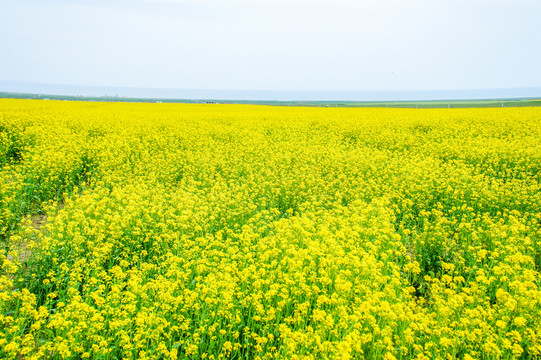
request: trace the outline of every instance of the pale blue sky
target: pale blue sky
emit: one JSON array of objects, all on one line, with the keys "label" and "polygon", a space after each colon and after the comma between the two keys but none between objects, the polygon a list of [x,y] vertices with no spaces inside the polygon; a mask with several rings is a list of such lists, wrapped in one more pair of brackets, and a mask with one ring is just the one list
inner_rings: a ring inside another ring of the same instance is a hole
[{"label": "pale blue sky", "polygon": [[195,89],[225,89],[362,91],[505,88],[541,86],[541,1],[537,0],[409,0],[373,0],[363,1],[341,0],[197,0],[47,0],[0,0],[0,81],[12,81],[99,86]]}]

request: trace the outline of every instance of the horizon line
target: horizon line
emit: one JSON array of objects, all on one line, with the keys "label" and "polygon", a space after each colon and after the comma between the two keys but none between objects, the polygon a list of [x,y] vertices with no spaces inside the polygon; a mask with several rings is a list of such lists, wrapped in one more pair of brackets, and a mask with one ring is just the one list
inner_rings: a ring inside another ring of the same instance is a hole
[{"label": "horizon line", "polygon": [[404,101],[437,101],[515,99],[520,98],[541,98],[541,86],[496,88],[460,89],[404,90],[273,90],[251,89],[209,89],[165,88],[113,86],[74,85],[4,80],[0,80],[0,92],[34,95],[40,94],[62,96],[107,97],[145,98],[178,100],[182,99],[191,100],[200,100],[211,99],[215,100],[262,101],[343,101],[366,102]]}]

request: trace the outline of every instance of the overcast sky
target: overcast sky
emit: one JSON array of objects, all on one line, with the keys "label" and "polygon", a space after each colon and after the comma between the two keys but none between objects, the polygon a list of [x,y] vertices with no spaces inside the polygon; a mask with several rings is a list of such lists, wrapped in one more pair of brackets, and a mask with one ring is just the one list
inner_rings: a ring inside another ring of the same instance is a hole
[{"label": "overcast sky", "polygon": [[0,80],[78,85],[195,89],[323,90],[331,91],[366,90],[412,90],[541,87],[541,1],[537,0],[367,0],[111,0],[0,0]]}]

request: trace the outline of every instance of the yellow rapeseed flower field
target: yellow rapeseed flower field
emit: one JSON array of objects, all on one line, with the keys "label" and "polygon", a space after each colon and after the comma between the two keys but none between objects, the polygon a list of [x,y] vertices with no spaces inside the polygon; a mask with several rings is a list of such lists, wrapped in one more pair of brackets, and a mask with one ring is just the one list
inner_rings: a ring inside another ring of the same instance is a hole
[{"label": "yellow rapeseed flower field", "polygon": [[541,358],[541,108],[477,109],[372,109],[275,107],[236,105],[141,104],[0,100],[0,358],[13,359],[528,359]]}]

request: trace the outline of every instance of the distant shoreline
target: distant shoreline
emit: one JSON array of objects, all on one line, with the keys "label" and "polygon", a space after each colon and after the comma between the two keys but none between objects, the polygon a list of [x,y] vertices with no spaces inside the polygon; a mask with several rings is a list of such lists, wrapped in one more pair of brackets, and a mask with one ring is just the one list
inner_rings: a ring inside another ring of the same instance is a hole
[{"label": "distant shoreline", "polygon": [[354,91],[350,90],[341,91],[333,90],[265,90],[209,89],[157,88],[141,88],[110,86],[95,86],[37,83],[0,80],[0,91],[5,93],[73,97],[109,99],[152,99],[161,100],[168,99],[188,101],[204,100],[225,101],[246,101],[269,102],[277,101],[286,102],[343,102],[351,103],[420,101],[499,100],[511,99],[515,100],[530,99],[541,99],[541,87],[498,88],[490,89],[427,90]]},{"label": "distant shoreline", "polygon": [[220,99],[186,99],[164,98],[127,97],[105,96],[82,96],[28,93],[8,92],[4,92],[0,91],[0,98],[11,99],[52,100],[75,101],[102,102],[161,103],[209,104],[246,104],[255,105],[288,106],[329,107],[363,107],[398,108],[455,108],[496,107],[527,107],[532,106],[536,107],[541,106],[541,97],[523,98],[481,99],[420,100],[416,101],[407,100],[403,101],[327,101],[323,100],[307,101],[265,100],[242,100]]}]

